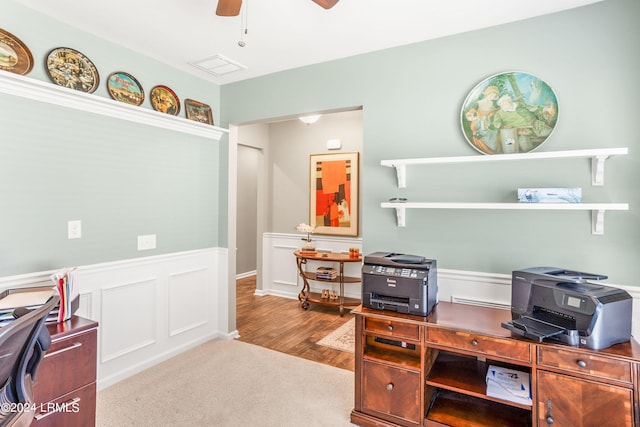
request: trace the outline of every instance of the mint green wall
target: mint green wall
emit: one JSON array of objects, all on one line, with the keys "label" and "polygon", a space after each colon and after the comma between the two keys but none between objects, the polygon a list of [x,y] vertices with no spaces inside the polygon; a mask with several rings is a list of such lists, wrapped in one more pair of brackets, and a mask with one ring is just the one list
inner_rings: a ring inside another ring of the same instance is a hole
[{"label": "mint green wall", "polygon": [[[0,93],[0,277],[77,265],[82,265],[219,246],[220,143],[208,139],[52,105]],[[34,55],[35,67],[28,77],[49,82],[44,69],[44,57],[52,48],[64,46],[74,48],[84,53],[96,64],[101,76],[100,86],[93,95],[109,98],[104,82],[112,71],[126,71],[137,77],[147,93],[156,84],[169,85],[181,99],[190,98],[205,102],[213,107],[217,124],[220,107],[219,87],[156,61],[69,27],[7,0],[0,2],[0,27],[16,35],[28,45]],[[157,234],[157,249],[137,252],[137,235]],[[67,240],[67,220],[82,220],[82,239]],[[148,98],[140,108],[151,108]]]},{"label": "mint green wall", "polygon": [[[504,273],[523,267],[549,265],[609,274],[610,283],[639,286],[637,271],[640,252],[639,202],[640,150],[636,121],[640,114],[637,79],[640,74],[640,30],[637,25],[640,3],[635,0],[608,0],[586,7],[506,25],[283,72],[222,86],[222,126],[307,112],[362,105],[364,133],[361,182],[362,232],[365,253],[380,250],[419,254],[438,259],[439,268]],[[628,146],[631,155],[611,159],[606,165],[605,187],[593,187],[590,183],[590,161],[585,159],[533,161],[477,165],[450,165],[410,167],[406,189],[396,188],[394,170],[380,166],[382,159],[469,155],[480,155],[466,143],[460,129],[459,112],[467,93],[485,77],[511,69],[535,74],[554,87],[559,101],[559,124],[540,151],[549,151]],[[605,213],[605,235],[591,235],[591,212],[536,211],[408,210],[407,228],[397,228],[393,210],[380,208],[380,203],[398,195],[413,201],[460,201],[491,202],[514,201],[517,187],[583,187],[583,202],[628,202],[630,211]]]}]

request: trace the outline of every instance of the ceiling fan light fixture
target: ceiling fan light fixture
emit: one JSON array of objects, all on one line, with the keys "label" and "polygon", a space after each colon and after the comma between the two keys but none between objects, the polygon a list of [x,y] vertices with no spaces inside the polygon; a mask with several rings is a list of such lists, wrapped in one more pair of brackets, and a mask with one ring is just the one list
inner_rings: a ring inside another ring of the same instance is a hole
[{"label": "ceiling fan light fixture", "polygon": [[219,0],[217,5],[216,12],[216,16],[238,16],[242,5],[242,0]]},{"label": "ceiling fan light fixture", "polygon": [[308,125],[315,123],[319,120],[320,116],[319,114],[315,114],[317,115],[312,115],[302,116],[298,118],[304,123]]},{"label": "ceiling fan light fixture", "polygon": [[329,9],[333,7],[339,1],[337,0],[313,0],[314,2],[325,9]]}]

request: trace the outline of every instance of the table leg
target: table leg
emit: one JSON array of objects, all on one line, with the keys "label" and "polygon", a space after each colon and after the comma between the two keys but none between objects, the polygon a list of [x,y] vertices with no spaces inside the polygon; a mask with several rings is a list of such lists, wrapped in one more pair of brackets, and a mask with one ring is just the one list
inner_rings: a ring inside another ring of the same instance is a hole
[{"label": "table leg", "polygon": [[310,292],[310,286],[304,274],[303,264],[306,264],[307,260],[302,258],[297,258],[297,267],[300,275],[303,281],[303,285],[302,289],[298,295],[298,298],[303,309],[306,310],[309,308],[309,304],[308,299]]}]

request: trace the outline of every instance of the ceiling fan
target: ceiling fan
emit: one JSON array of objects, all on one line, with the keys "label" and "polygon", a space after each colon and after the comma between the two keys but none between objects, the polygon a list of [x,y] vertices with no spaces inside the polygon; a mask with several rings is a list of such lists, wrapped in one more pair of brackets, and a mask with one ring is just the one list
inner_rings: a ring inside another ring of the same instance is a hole
[{"label": "ceiling fan", "polygon": [[[219,0],[216,11],[216,15],[221,16],[238,16],[242,5],[242,0]],[[324,8],[329,9],[333,7],[339,0],[311,0],[314,2]]]}]

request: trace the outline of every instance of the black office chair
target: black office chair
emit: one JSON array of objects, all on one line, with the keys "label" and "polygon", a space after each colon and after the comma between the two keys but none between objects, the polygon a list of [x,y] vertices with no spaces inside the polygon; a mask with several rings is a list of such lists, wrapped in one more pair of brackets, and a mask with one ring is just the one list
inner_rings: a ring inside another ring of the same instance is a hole
[{"label": "black office chair", "polygon": [[59,303],[59,296],[52,296],[42,307],[31,310],[20,308],[14,311],[15,320],[0,328],[0,427],[16,427],[29,426],[34,416],[32,386],[38,365],[44,353],[49,347],[51,342],[49,334],[44,324],[49,313]]}]

